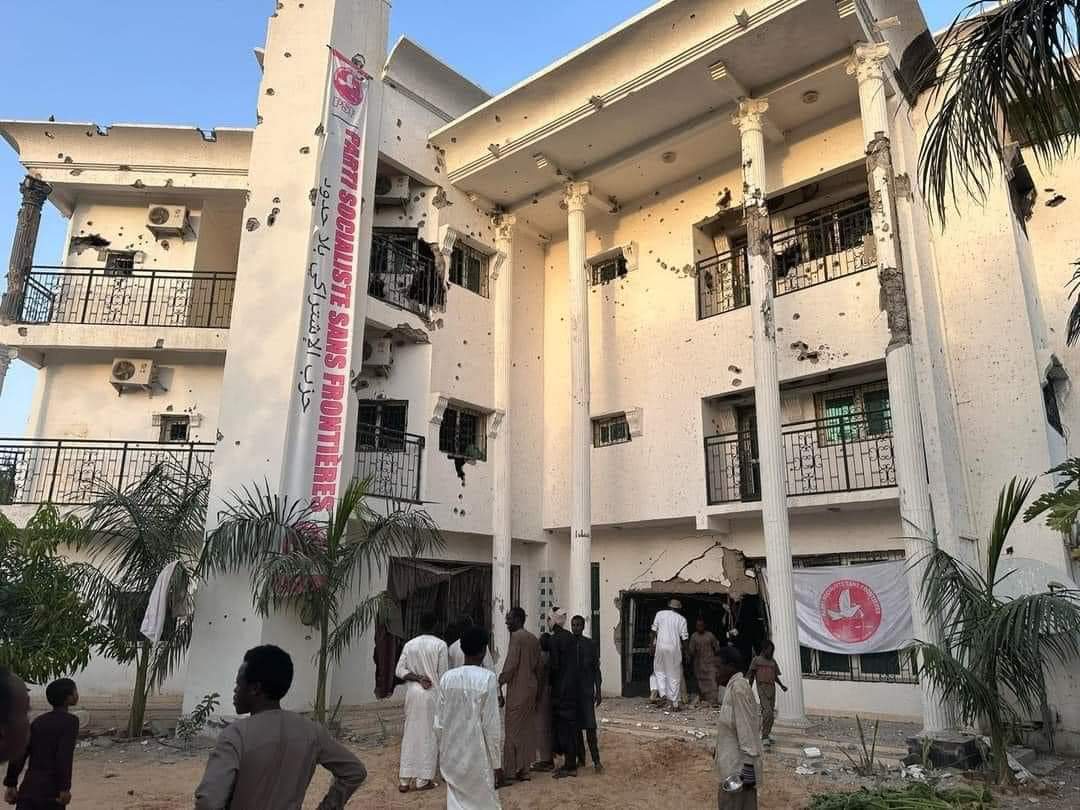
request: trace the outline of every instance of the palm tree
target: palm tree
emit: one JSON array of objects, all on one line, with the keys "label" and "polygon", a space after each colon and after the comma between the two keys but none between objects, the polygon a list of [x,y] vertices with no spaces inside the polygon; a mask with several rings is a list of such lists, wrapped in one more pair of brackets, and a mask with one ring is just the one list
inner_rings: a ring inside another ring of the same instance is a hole
[{"label": "palm tree", "polygon": [[[192,627],[190,594],[203,542],[209,480],[167,460],[152,467],[143,478],[124,490],[105,479],[92,483],[93,503],[75,541],[76,550],[87,552],[90,561],[75,566],[81,591],[97,608],[100,620],[111,632],[103,654],[122,664],[135,663],[136,674],[128,725],[129,736],[139,736],[142,732],[147,700],[151,690],[158,689],[179,666],[190,643]],[[156,581],[163,568],[175,562],[176,566],[170,582],[170,604],[181,608],[170,612],[162,637],[154,643],[138,632]]]},{"label": "palm tree", "polygon": [[367,506],[368,481],[354,481],[344,492],[332,512],[317,515],[305,502],[285,500],[270,491],[268,484],[232,494],[208,539],[201,572],[206,576],[250,570],[254,606],[263,617],[283,609],[293,610],[304,624],[318,629],[314,717],[325,723],[328,666],[331,660],[339,660],[355,639],[387,615],[392,600],[384,590],[363,597],[351,608],[345,604],[362,591],[364,582],[376,582],[394,557],[427,557],[443,549],[443,540],[435,523],[425,511],[391,504],[383,515]]},{"label": "palm tree", "polygon": [[1037,715],[1046,700],[1045,669],[1067,664],[1080,655],[1080,591],[1062,590],[1029,594],[1011,600],[996,596],[995,589],[1008,575],[1001,564],[1009,530],[1020,513],[1035,480],[1013,480],[1001,491],[989,540],[985,573],[973,568],[937,547],[930,553],[920,595],[929,614],[942,616],[944,628],[942,644],[915,643],[923,659],[922,677],[928,677],[941,693],[942,699],[956,705],[965,721],[974,724],[981,719],[989,729],[993,773],[999,783],[1009,774],[1006,751],[1010,730],[1025,716]]}]

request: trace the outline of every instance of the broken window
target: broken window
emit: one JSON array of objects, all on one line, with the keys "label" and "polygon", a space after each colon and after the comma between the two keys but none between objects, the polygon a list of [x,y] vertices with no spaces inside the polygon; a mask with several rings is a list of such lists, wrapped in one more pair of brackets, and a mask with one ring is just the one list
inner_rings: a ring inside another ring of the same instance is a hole
[{"label": "broken window", "polygon": [[594,447],[602,447],[617,444],[631,442],[631,436],[628,422],[625,412],[613,415],[592,419],[593,429],[593,439]]},{"label": "broken window", "polygon": [[135,268],[135,251],[127,251],[107,250],[105,253],[105,268],[107,271],[106,275],[129,275]]},{"label": "broken window", "polygon": [[627,275],[628,265],[625,257],[621,252],[618,255],[591,265],[592,283],[594,285],[602,284]]},{"label": "broken window", "polygon": [[429,245],[418,237],[418,229],[374,228],[373,232],[368,291],[369,295],[391,304],[427,316],[429,308],[443,308],[445,304],[445,287],[435,264],[433,251]]},{"label": "broken window", "polygon": [[403,452],[405,443],[405,434],[407,426],[407,401],[391,400],[360,400],[356,433],[356,451],[372,451],[381,450],[395,452]]},{"label": "broken window", "polygon": [[476,410],[453,404],[445,409],[439,435],[439,450],[449,456],[467,460],[486,461],[487,415]]},{"label": "broken window", "polygon": [[891,417],[887,380],[880,380],[846,388],[817,392],[815,396],[815,407],[817,418],[821,425],[819,444],[828,445],[881,436],[891,435]]},{"label": "broken window", "polygon": [[190,418],[188,415],[162,414],[160,418],[160,431],[159,440],[162,442],[189,442],[189,436]]},{"label": "broken window", "polygon": [[1059,406],[1053,382],[1048,380],[1044,384],[1042,388],[1046,417],[1048,423],[1055,431],[1064,437],[1064,430],[1061,421]]},{"label": "broken window", "polygon": [[463,287],[485,298],[489,297],[488,280],[488,256],[459,239],[455,244],[451,254],[449,274],[450,283]]}]

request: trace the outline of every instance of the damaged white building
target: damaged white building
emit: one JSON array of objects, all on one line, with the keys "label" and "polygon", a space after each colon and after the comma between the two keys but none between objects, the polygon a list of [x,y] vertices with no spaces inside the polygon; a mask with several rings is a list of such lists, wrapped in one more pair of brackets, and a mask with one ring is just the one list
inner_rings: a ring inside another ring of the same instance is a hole
[{"label": "damaged white building", "polygon": [[[332,673],[332,700],[361,704],[393,688],[385,663],[425,606],[491,623],[512,603],[523,606],[535,631],[555,603],[583,615],[600,646],[605,691],[628,696],[648,693],[650,617],[672,596],[748,648],[771,635],[791,691],[781,697],[781,722],[829,712],[910,719],[943,729],[948,715],[924,694],[909,656],[892,651],[850,656],[799,647],[792,586],[795,568],[916,558],[932,535],[957,556],[977,561],[1000,487],[1013,475],[1040,475],[1067,457],[1080,410],[1069,383],[1080,359],[1065,343],[1066,284],[1080,250],[1069,199],[1080,165],[1069,160],[1047,174],[1017,156],[983,203],[968,203],[941,228],[930,217],[915,180],[920,139],[928,121],[913,76],[934,44],[916,0],[664,0],[494,98],[405,37],[385,53],[389,8],[382,0],[280,0],[268,24],[255,129],[203,131],[171,126],[2,121],[0,131],[26,169],[0,340],[10,356],[40,369],[26,437],[0,439],[0,502],[21,520],[45,499],[77,509],[94,474],[129,480],[167,454],[213,475],[211,518],[225,493],[253,482],[285,480],[296,345],[308,328],[302,310],[322,128],[328,45],[362,57],[371,75],[355,310],[367,317],[355,334],[343,477],[370,477],[376,497],[424,504],[448,541],[442,560],[397,560],[371,588],[389,588],[402,609],[398,626],[363,637]],[[187,666],[160,698],[192,704],[209,691],[227,694],[241,651],[263,640],[280,642],[304,660],[312,641],[292,617],[259,618],[241,579],[203,586]],[[1039,522],[1014,528],[1015,553],[1069,571],[1070,547]],[[38,216],[47,201],[69,219],[67,244],[56,266],[32,265]],[[1052,700],[1059,745],[1080,746],[1078,690],[1059,683]],[[79,681],[85,704],[128,691],[112,666],[97,661]],[[294,703],[310,703],[312,678],[300,669]],[[916,634],[933,622],[914,604]]]}]

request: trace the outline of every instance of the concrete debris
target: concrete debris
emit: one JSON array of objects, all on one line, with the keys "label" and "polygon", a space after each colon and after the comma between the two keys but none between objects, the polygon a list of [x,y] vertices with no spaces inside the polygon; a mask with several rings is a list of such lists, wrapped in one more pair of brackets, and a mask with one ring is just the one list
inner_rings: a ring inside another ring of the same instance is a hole
[{"label": "concrete debris", "polygon": [[808,759],[820,759],[823,755],[821,749],[815,746],[807,746],[802,749],[803,756]]},{"label": "concrete debris", "polygon": [[1055,194],[1046,201],[1046,206],[1052,208],[1056,207],[1060,205],[1066,201],[1066,197],[1060,194]]},{"label": "concrete debris", "polygon": [[795,769],[795,773],[799,775],[814,775],[818,772],[813,768],[801,762]]}]

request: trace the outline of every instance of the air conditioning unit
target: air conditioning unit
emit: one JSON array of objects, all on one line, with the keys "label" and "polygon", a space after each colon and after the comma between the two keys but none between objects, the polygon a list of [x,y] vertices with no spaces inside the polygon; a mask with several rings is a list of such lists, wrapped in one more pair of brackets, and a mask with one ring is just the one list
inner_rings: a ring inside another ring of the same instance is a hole
[{"label": "air conditioning unit", "polygon": [[404,205],[410,198],[410,178],[406,175],[383,175],[376,177],[375,200],[376,205]]},{"label": "air conditioning unit", "polygon": [[152,391],[156,389],[164,390],[158,381],[158,369],[154,361],[145,359],[127,358],[113,358],[110,374],[110,383],[120,394],[132,390],[141,390]]},{"label": "air conditioning unit", "polygon": [[383,338],[370,341],[364,340],[363,351],[362,368],[383,372],[387,372],[393,363],[392,350],[392,340],[388,338]]},{"label": "air conditioning unit", "polygon": [[193,236],[189,218],[189,212],[186,206],[168,203],[153,203],[148,206],[146,226],[156,238],[176,237],[187,238]]}]

